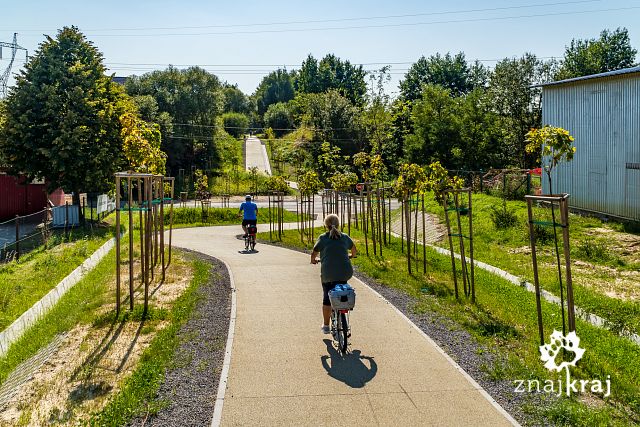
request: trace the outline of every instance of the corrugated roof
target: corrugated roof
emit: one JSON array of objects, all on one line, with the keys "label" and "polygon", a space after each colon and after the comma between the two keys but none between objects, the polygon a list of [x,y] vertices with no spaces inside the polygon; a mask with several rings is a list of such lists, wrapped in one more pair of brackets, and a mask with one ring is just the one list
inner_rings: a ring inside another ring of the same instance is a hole
[{"label": "corrugated roof", "polygon": [[543,87],[548,86],[565,84],[580,81],[601,78],[619,75],[636,73],[640,73],[640,66],[633,67],[602,73],[584,76],[573,78],[557,81],[545,83],[531,86],[532,87]]}]

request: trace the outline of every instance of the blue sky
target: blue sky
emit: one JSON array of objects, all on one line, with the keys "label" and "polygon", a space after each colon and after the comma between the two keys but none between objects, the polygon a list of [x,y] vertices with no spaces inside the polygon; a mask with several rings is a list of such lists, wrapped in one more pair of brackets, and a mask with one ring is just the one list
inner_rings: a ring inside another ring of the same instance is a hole
[{"label": "blue sky", "polygon": [[[201,65],[231,83],[237,83],[245,93],[252,93],[263,76],[278,66],[297,67],[309,53],[319,58],[330,52],[354,63],[364,63],[366,69],[376,69],[388,63],[392,63],[393,81],[389,91],[394,90],[406,69],[422,55],[463,51],[469,60],[481,59],[491,66],[500,58],[518,56],[527,51],[542,57],[560,57],[571,38],[594,38],[605,28],[627,27],[633,46],[640,51],[640,0],[623,0],[563,1],[559,0],[421,1],[328,1],[308,3],[297,1],[165,1],[38,1],[22,0],[3,5],[0,17],[0,41],[10,41],[14,32],[18,32],[18,42],[33,54],[44,34],[55,35],[56,29],[66,25],[77,25],[103,53],[110,71],[122,76],[165,68],[167,64]],[[0,63],[0,71],[8,65],[6,48]],[[23,54],[15,65],[23,65]]]}]

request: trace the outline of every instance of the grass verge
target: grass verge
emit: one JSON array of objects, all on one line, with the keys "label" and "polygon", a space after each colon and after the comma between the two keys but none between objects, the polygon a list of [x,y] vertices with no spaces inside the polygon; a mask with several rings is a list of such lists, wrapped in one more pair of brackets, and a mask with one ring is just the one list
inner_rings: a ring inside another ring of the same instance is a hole
[{"label": "grass verge", "polygon": [[209,279],[211,266],[202,260],[193,260],[194,276],[188,288],[175,302],[168,316],[169,325],[160,331],[142,355],[137,367],[131,376],[125,380],[123,387],[110,401],[104,409],[90,420],[90,425],[97,426],[107,426],[124,425],[135,416],[157,413],[163,406],[163,402],[156,401],[154,397],[164,377],[166,369],[172,361],[175,351],[180,343],[178,333],[181,327],[189,318],[198,300],[197,289]]}]

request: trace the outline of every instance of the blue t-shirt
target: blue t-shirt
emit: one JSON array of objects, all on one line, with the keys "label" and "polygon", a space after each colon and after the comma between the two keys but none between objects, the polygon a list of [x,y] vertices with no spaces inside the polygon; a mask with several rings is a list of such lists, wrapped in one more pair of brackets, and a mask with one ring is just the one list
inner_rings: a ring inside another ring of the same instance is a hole
[{"label": "blue t-shirt", "polygon": [[240,210],[243,211],[243,219],[246,220],[257,220],[257,212],[258,208],[256,204],[252,202],[245,202],[240,205]]}]

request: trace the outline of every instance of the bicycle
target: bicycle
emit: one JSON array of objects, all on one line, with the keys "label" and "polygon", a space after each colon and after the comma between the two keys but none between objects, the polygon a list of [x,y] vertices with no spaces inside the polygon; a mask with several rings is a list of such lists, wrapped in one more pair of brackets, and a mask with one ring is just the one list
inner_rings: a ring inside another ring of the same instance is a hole
[{"label": "bicycle", "polygon": [[339,352],[343,355],[347,353],[348,341],[351,335],[351,331],[349,321],[349,312],[355,307],[355,290],[347,283],[342,284],[337,284],[329,293],[329,297],[332,309],[331,320],[331,334],[338,347]]},{"label": "bicycle", "polygon": [[254,251],[255,249],[256,241],[257,227],[254,225],[248,225],[247,228],[247,233],[248,234],[244,235],[245,249],[248,253],[249,250]]}]

